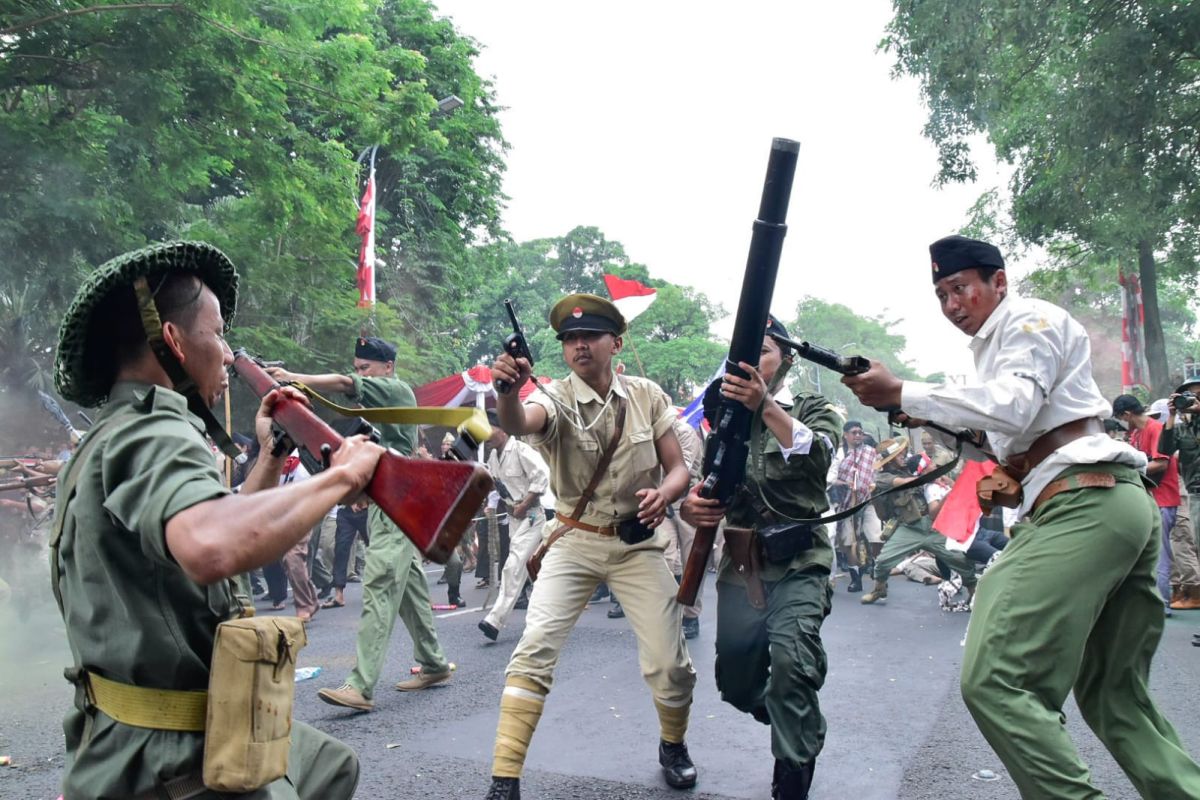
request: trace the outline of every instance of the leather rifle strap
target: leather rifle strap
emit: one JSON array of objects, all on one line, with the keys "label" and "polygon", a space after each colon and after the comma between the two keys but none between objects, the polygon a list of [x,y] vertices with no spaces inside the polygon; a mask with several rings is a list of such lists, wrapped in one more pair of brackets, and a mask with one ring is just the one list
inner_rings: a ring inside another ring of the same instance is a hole
[{"label": "leather rifle strap", "polygon": [[[613,435],[601,455],[591,479],[583,491],[570,516],[571,521],[579,521],[610,463],[623,433],[627,409],[625,398],[617,394],[617,411]],[[538,547],[528,561],[526,566],[531,580],[535,580],[543,558],[549,549],[571,527],[561,524]]]}]

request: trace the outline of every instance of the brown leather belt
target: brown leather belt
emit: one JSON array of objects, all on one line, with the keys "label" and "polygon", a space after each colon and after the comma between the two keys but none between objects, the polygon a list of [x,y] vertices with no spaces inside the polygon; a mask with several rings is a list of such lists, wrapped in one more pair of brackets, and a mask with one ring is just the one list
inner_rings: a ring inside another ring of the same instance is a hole
[{"label": "brown leather belt", "polygon": [[1063,492],[1085,488],[1112,488],[1116,486],[1117,480],[1113,474],[1104,472],[1089,473],[1085,472],[1073,474],[1065,478],[1057,479],[1051,482],[1041,491],[1031,507],[1031,512],[1054,497]]},{"label": "brown leather belt", "polygon": [[578,521],[560,513],[556,512],[555,517],[560,523],[569,527],[595,533],[606,536],[617,536],[617,528],[614,526],[596,526]]},{"label": "brown leather belt", "polygon": [[1098,418],[1082,418],[1064,424],[1047,432],[1035,440],[1027,451],[1008,456],[1004,463],[1005,470],[1012,477],[1021,482],[1039,465],[1058,449],[1075,440],[1091,435],[1104,432],[1104,426]]}]

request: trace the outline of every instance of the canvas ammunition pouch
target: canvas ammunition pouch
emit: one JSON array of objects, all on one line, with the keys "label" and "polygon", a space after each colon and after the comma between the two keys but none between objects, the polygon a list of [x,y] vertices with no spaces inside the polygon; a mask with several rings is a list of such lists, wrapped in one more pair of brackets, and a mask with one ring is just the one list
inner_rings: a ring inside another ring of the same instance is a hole
[{"label": "canvas ammunition pouch", "polygon": [[307,641],[303,623],[297,617],[272,617],[237,618],[218,625],[210,674],[202,781],[210,790],[226,792],[251,792],[284,776],[287,770],[291,731],[296,657]]}]

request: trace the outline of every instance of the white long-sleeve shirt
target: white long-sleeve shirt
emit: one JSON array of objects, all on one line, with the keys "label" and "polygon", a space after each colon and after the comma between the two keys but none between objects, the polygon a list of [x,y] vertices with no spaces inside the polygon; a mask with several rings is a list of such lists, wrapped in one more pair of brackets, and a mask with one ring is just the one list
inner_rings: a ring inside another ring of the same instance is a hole
[{"label": "white long-sleeve shirt", "polygon": [[[1018,297],[1009,292],[970,341],[978,380],[961,385],[904,381],[901,402],[906,414],[956,427],[986,430],[990,445],[1002,463],[1012,454],[1026,452],[1035,440],[1052,429],[1081,418],[1109,417],[1112,409],[1093,379],[1090,358],[1090,343],[1085,329],[1062,308],[1039,300]],[[1023,480],[1024,498],[1020,511],[1023,516],[1044,487],[1067,467],[1077,464],[1116,462],[1144,469],[1146,456],[1100,432],[1072,441],[1052,454]]]}]

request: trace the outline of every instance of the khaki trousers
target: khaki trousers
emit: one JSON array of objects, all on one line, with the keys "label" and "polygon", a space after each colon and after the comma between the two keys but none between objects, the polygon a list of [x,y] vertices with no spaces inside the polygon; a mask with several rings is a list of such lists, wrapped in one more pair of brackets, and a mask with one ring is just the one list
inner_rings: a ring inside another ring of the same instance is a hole
[{"label": "khaki trousers", "polygon": [[282,565],[292,589],[294,605],[297,615],[304,614],[310,616],[316,613],[318,606],[317,591],[309,575],[308,558],[309,537],[304,537],[283,556]]},{"label": "khaki trousers", "polygon": [[535,507],[514,527],[515,518],[509,516],[510,534],[508,555],[500,573],[500,584],[495,602],[485,617],[485,622],[499,629],[504,627],[528,577],[526,563],[543,539],[545,517],[540,507]]},{"label": "khaki trousers", "polygon": [[[690,556],[696,533],[695,527],[684,521],[680,515],[680,503],[673,506],[673,516],[665,518],[661,526],[667,537],[666,547],[664,553],[670,570],[674,576],[682,576],[684,567]],[[684,607],[684,618],[699,618],[702,608],[701,596],[697,594],[695,605]]]},{"label": "khaki trousers", "polygon": [[367,512],[370,538],[363,578],[363,607],[357,639],[357,662],[347,682],[370,699],[380,676],[397,616],[401,619],[413,640],[413,659],[428,673],[447,672],[449,665],[441,649],[434,624],[430,597],[419,551],[395,524],[373,504]]},{"label": "khaki trousers", "polygon": [[561,648],[599,582],[605,580],[619,599],[637,639],[640,669],[656,703],[673,708],[690,705],[696,677],[682,634],[682,608],[675,600],[677,585],[663,557],[664,536],[661,532],[645,542],[630,547],[617,538],[571,528],[549,549],[530,597],[525,629],[507,667],[506,675],[526,677],[549,692]]},{"label": "khaki trousers", "polygon": [[1192,523],[1193,511],[1200,511],[1194,504],[1200,504],[1200,495],[1191,496],[1184,492],[1177,510],[1175,524],[1170,533],[1171,548],[1173,557],[1170,581],[1173,587],[1195,591],[1200,590],[1200,555],[1197,551],[1197,541]]}]

